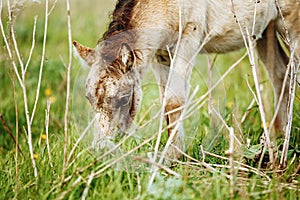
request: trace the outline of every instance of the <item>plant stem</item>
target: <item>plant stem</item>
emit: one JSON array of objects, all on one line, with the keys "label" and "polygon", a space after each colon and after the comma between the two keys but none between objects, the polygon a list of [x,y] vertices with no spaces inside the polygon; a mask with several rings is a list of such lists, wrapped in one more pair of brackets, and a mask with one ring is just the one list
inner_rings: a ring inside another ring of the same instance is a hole
[{"label": "plant stem", "polygon": [[69,111],[70,91],[70,82],[71,82],[70,78],[72,62],[72,34],[71,29],[70,2],[69,0],[66,0],[67,14],[68,35],[69,53],[69,59],[67,69],[67,88],[66,103],[64,121],[64,147],[63,164],[62,177],[61,181],[63,182],[65,177],[65,173],[67,165],[67,153],[68,133],[68,119]]}]

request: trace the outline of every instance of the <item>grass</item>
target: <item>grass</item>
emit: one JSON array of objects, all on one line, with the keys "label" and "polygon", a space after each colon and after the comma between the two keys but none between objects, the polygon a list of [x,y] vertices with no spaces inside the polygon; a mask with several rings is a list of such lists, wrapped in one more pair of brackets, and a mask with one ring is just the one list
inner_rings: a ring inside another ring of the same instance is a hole
[{"label": "grass", "polygon": [[[65,2],[60,0],[49,17],[47,44],[40,98],[35,118],[32,125],[33,147],[39,175],[37,181],[34,176],[27,143],[26,123],[21,89],[12,70],[7,54],[2,36],[0,42],[0,112],[14,135],[19,134],[18,142],[24,155],[19,154],[16,158],[16,146],[2,124],[0,124],[0,199],[78,199],[85,196],[87,190],[87,199],[280,199],[299,199],[299,175],[291,177],[299,163],[300,141],[300,104],[299,96],[296,97],[288,166],[287,170],[280,173],[269,171],[265,168],[256,171],[258,164],[253,157],[254,153],[246,150],[237,152],[235,161],[240,161],[234,175],[235,183],[232,187],[229,176],[229,162],[225,153],[229,148],[228,133],[216,116],[210,117],[207,104],[193,113],[184,123],[186,134],[187,154],[200,161],[193,161],[186,157],[170,169],[181,175],[181,178],[173,177],[161,169],[152,187],[146,188],[151,174],[151,165],[143,161],[139,158],[147,158],[147,154],[154,151],[155,140],[151,140],[131,154],[112,165],[113,162],[157,133],[159,119],[154,117],[160,109],[159,96],[157,85],[150,70],[143,81],[143,100],[140,112],[135,120],[136,124],[141,120],[141,127],[133,137],[129,138],[115,154],[106,156],[88,168],[83,168],[96,161],[96,156],[101,156],[104,152],[94,152],[88,149],[90,138],[86,137],[79,145],[69,163],[66,173],[67,180],[62,183],[64,135],[64,116],[66,92],[66,70],[65,66],[68,61],[67,22]],[[251,70],[248,60],[244,59],[224,80],[212,93],[212,104],[228,124],[233,127],[244,145],[250,139],[250,150],[257,151],[259,147],[260,137],[263,131],[257,106],[252,106],[244,123],[240,122],[253,97],[246,83],[248,78],[253,87]],[[26,60],[30,50],[34,17],[38,15],[36,38],[36,44],[26,77],[27,81],[29,110],[32,111],[34,101],[42,48],[44,20],[44,4],[25,3],[18,12],[18,16],[15,22],[15,30],[22,58]],[[113,2],[108,0],[99,1],[92,0],[84,4],[78,0],[72,0],[71,5],[72,29],[73,39],[93,48],[108,24],[107,12],[113,8]],[[72,68],[71,79],[72,97],[70,109],[68,149],[69,153],[90,119],[90,107],[84,96],[84,82],[88,69],[81,67],[78,61],[74,60]],[[198,86],[197,99],[208,90],[208,69],[207,56],[200,55],[197,60],[192,76],[191,83],[192,90]],[[218,56],[213,71],[213,81],[216,82],[233,63],[244,54],[244,50]],[[46,105],[49,98],[52,102],[50,111],[49,136],[53,167],[49,158],[45,136],[45,115]],[[261,83],[264,87],[263,96],[267,107],[271,108],[272,90],[264,70],[261,70]],[[7,14],[5,4],[2,16],[7,33]],[[14,103],[13,81],[16,85],[16,107]],[[246,169],[255,168],[251,171],[244,171],[241,163],[247,164]],[[268,109],[266,117],[271,118],[272,109]],[[161,148],[168,137],[164,133]],[[91,174],[98,174],[89,181]],[[234,196],[229,192],[234,187]],[[18,115],[16,128],[16,108]],[[283,143],[278,139],[278,144]],[[150,119],[151,123],[146,124]]]}]

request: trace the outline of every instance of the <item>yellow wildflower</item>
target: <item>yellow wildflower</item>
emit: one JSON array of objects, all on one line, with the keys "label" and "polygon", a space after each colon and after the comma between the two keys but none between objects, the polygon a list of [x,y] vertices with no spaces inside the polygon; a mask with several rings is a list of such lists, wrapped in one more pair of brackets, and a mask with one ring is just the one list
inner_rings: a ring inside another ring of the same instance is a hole
[{"label": "yellow wildflower", "polygon": [[51,88],[47,88],[46,90],[45,88],[44,94],[48,97],[50,97],[52,94],[52,89]]},{"label": "yellow wildflower", "polygon": [[41,138],[42,140],[46,140],[46,134],[42,134]]},{"label": "yellow wildflower", "polygon": [[38,159],[38,154],[36,154],[34,153],[33,157],[34,155],[34,159]]}]

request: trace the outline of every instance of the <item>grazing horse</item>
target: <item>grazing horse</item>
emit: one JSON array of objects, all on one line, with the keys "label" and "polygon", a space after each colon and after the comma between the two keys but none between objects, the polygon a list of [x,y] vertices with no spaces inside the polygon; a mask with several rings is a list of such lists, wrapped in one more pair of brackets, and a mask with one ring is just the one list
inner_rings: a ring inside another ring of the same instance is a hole
[{"label": "grazing horse", "polygon": [[[298,63],[300,55],[300,0],[236,0],[228,1],[206,0],[118,0],[112,15],[112,19],[107,30],[94,49],[85,47],[74,41],[74,45],[79,55],[91,68],[86,83],[86,96],[98,115],[94,137],[94,143],[100,146],[103,139],[111,137],[116,128],[120,131],[128,130],[137,112],[141,98],[141,80],[146,69],[151,65],[160,86],[161,99],[165,99],[165,113],[170,135],[176,123],[179,123],[172,141],[174,145],[182,149],[184,148],[183,142],[184,132],[182,123],[178,122],[182,113],[182,108],[186,101],[189,90],[189,80],[194,63],[195,55],[199,53],[224,53],[242,48],[245,44],[244,37],[250,37],[257,50],[257,54],[265,65],[274,88],[275,98],[275,104],[280,103],[279,98],[282,90],[283,95],[275,123],[275,133],[282,133],[287,121],[287,111],[289,86],[283,84],[286,71],[289,62],[289,58],[277,38],[282,37],[289,49],[293,49],[294,61]],[[180,158],[175,148],[171,146],[168,151],[168,156],[172,158]]]}]

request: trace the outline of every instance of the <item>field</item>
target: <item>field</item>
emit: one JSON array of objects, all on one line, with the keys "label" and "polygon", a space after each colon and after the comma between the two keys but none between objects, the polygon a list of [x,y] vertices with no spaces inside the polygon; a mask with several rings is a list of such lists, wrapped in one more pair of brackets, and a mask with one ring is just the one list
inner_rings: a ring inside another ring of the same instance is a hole
[{"label": "field", "polygon": [[[2,9],[0,13],[5,37],[1,33],[0,40],[0,172],[0,199],[181,199],[298,199],[300,195],[300,178],[299,174],[300,150],[300,108],[299,85],[296,90],[291,138],[289,143],[288,160],[286,169],[270,169],[268,165],[268,150],[264,154],[263,160],[255,157],[263,147],[260,141],[264,131],[258,107],[251,90],[255,90],[252,70],[247,55],[232,71],[227,70],[245,54],[245,49],[224,55],[198,55],[191,81],[191,96],[199,103],[187,105],[190,109],[184,121],[186,150],[182,160],[169,164],[158,164],[150,159],[154,151],[159,130],[161,105],[157,83],[150,69],[145,75],[142,86],[143,98],[140,110],[134,122],[132,133],[117,139],[121,147],[111,153],[94,151],[90,148],[92,130],[87,131],[82,140],[79,139],[92,119],[92,109],[85,97],[85,79],[89,71],[88,67],[82,67],[81,62],[74,57],[70,57],[70,41],[75,40],[87,46],[94,47],[109,23],[109,13],[114,9],[115,0],[90,0],[86,1],[74,0],[70,1],[70,18],[71,26],[68,30],[67,1],[48,1],[34,1],[10,1],[11,12],[9,16],[7,1],[0,0]],[[258,75],[266,117],[266,126],[271,122],[273,110],[273,91],[263,66],[258,66]],[[231,127],[240,144],[231,145],[229,132],[227,126]],[[277,142],[279,163],[284,140],[278,137]],[[167,131],[164,130],[159,150],[162,151],[167,140]],[[22,80],[15,74],[14,63]],[[207,91],[220,80],[212,92]],[[27,70],[22,77],[22,66]],[[11,60],[8,51],[8,45],[11,51]],[[47,26],[46,38],[43,34]],[[68,69],[70,69],[70,81],[68,77]],[[234,147],[233,153],[227,151]],[[26,86],[26,98],[23,94]],[[47,7],[49,14],[44,14]],[[36,99],[37,89],[40,93]],[[24,83],[23,89],[19,83]],[[65,100],[70,95],[70,101]]]}]

